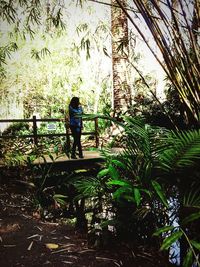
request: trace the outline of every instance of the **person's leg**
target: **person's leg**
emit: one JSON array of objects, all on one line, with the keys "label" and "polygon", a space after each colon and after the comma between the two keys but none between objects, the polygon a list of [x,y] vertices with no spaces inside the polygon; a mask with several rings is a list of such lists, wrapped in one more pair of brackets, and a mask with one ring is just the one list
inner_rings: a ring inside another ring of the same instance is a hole
[{"label": "person's leg", "polygon": [[77,144],[79,153],[79,157],[82,158],[83,158],[83,155],[81,141],[81,132],[79,132],[77,138]]},{"label": "person's leg", "polygon": [[73,137],[74,139],[72,149],[71,158],[77,159],[76,158],[76,140],[74,136]]},{"label": "person's leg", "polygon": [[72,148],[71,158],[77,159],[76,158],[76,152],[77,140],[77,136],[76,127],[70,127],[73,139],[73,143]]}]

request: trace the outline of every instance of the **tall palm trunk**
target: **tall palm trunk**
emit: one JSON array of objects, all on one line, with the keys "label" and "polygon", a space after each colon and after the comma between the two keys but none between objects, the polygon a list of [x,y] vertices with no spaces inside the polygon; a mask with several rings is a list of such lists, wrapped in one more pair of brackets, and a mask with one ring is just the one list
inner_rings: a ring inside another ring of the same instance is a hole
[{"label": "tall palm trunk", "polygon": [[50,0],[46,0],[46,23],[45,21],[46,25],[46,32],[50,32],[51,28],[51,20],[49,19],[50,17],[51,9],[51,5]]},{"label": "tall palm trunk", "polygon": [[[131,103],[131,91],[127,81],[126,68],[128,60],[127,61],[128,49],[128,23],[126,14],[122,10],[118,5],[116,0],[112,0],[111,15],[111,21],[112,43],[112,59],[113,81],[113,106],[115,113],[119,114],[125,112],[130,107]],[[120,0],[123,5],[126,6],[126,0]]]}]

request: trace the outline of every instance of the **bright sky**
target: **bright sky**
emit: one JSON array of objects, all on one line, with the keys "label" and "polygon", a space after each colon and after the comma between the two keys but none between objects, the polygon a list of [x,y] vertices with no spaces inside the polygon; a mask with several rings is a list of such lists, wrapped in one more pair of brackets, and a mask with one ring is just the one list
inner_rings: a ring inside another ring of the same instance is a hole
[{"label": "bright sky", "polygon": [[[84,22],[89,24],[95,31],[98,21],[105,21],[109,26],[111,13],[110,11],[110,7],[111,6],[93,2],[95,1],[89,1],[83,2],[83,7],[76,5],[76,0],[64,8],[65,12],[66,21],[68,28],[69,35],[73,36],[73,38],[77,35],[76,28],[79,24]],[[139,36],[138,36],[137,40],[137,44],[135,49],[143,55],[143,59],[140,63],[141,69],[147,73],[156,73],[156,76],[160,78],[159,81],[159,87],[162,88],[163,86],[162,82],[163,78],[163,71],[162,69],[152,54],[146,46]],[[102,69],[106,72],[110,72],[111,68],[111,61],[109,58],[105,58],[103,63],[104,65]],[[86,75],[90,75],[88,65],[90,63],[85,61],[85,68]],[[1,23],[1,31],[8,31],[7,25]],[[108,52],[112,51],[111,50],[111,44],[109,39],[105,44],[108,48]],[[99,0],[102,2],[110,4],[110,0]],[[129,22],[130,28],[134,28]],[[82,57],[85,57],[85,54],[82,54]],[[96,57],[100,56],[96,54]],[[138,33],[135,31],[136,35]]]}]

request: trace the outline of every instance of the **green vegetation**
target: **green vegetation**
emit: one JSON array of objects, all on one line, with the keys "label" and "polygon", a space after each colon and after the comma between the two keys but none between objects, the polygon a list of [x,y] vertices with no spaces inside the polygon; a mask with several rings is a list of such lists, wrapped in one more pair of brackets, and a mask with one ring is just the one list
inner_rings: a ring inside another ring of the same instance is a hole
[{"label": "green vegetation", "polygon": [[[9,176],[10,166],[26,165],[24,177],[20,177],[32,190],[32,205],[42,218],[59,221],[61,219],[71,220],[75,218],[76,227],[88,232],[88,241],[93,248],[110,247],[111,240],[152,248],[163,254],[166,258],[173,257],[171,251],[173,244],[180,244],[180,249],[175,250],[175,260],[185,267],[200,266],[200,235],[199,231],[200,215],[200,141],[199,116],[200,112],[199,85],[199,6],[196,0],[192,1],[125,1],[114,0],[103,8],[100,18],[91,1],[78,1],[78,5],[74,5],[72,0],[69,6],[62,6],[52,0],[45,3],[41,1],[1,1],[0,5],[2,28],[0,34],[2,42],[0,50],[1,95],[0,100],[2,107],[0,118],[30,118],[35,115],[45,118],[57,118],[55,133],[62,133],[66,130],[63,122],[69,101],[73,95],[79,96],[84,107],[84,131],[94,131],[94,121],[89,121],[98,117],[100,140],[100,151],[104,159],[104,164],[87,168],[77,168],[73,171],[53,170],[55,160],[67,152],[65,137],[42,138],[37,146],[32,139],[0,139],[1,157],[7,165],[3,171]],[[143,46],[148,49],[157,60],[164,72],[163,77],[158,77],[150,70],[146,71],[143,67]],[[29,123],[19,122],[0,128],[2,135],[9,135],[31,134],[33,130]],[[84,138],[84,148],[91,151],[93,138]],[[43,135],[47,130],[47,122],[39,124],[38,133]],[[164,99],[160,98],[157,83],[162,80]],[[42,159],[44,164],[33,167],[31,163],[37,159]],[[73,26],[70,22],[76,10],[77,21]],[[45,153],[52,161],[52,166],[47,164]],[[111,13],[112,25],[107,15]],[[113,153],[113,147],[118,148],[117,152]],[[86,16],[80,17],[82,11]],[[136,47],[141,45],[141,51]]]}]

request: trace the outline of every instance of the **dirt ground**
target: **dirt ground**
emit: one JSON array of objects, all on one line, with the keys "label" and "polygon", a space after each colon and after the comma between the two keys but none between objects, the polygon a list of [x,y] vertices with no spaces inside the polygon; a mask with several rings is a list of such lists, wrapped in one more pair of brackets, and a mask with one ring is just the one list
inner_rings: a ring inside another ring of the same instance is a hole
[{"label": "dirt ground", "polygon": [[41,220],[37,213],[32,210],[30,199],[23,187],[10,184],[2,184],[0,190],[0,267],[7,267],[21,266],[28,267],[33,266],[37,267],[42,266],[60,267],[64,266],[83,267],[110,267],[114,266],[125,267],[164,267],[170,266],[161,257],[151,251],[145,250],[141,247],[131,248],[126,244],[112,244],[108,249],[100,250],[96,250],[88,246],[87,238],[86,234],[82,234],[76,231],[73,226],[62,222],[57,223]]}]

